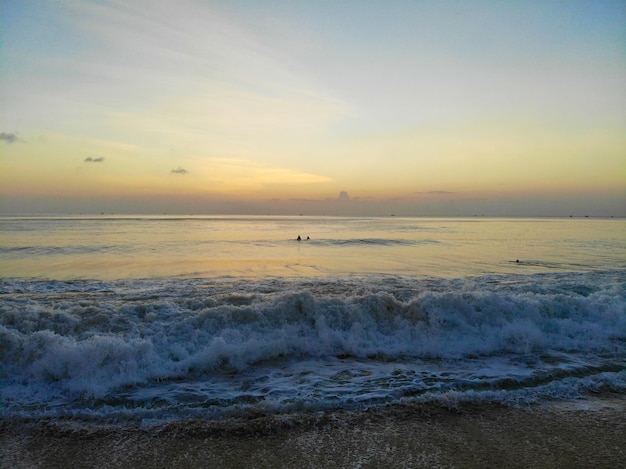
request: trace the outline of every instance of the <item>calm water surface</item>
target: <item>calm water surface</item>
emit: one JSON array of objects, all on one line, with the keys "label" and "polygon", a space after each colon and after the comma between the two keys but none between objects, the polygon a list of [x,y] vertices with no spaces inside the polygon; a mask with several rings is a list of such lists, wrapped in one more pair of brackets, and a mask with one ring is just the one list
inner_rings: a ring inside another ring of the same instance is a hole
[{"label": "calm water surface", "polygon": [[[0,219],[0,269],[4,277],[30,277],[60,279],[107,279],[173,277],[249,277],[278,276],[283,277],[328,276],[369,273],[450,276],[478,275],[496,273],[530,273],[550,271],[586,271],[621,268],[626,265],[626,219],[463,219],[290,217],[102,217],[4,218]],[[299,234],[304,241],[294,241]]]}]

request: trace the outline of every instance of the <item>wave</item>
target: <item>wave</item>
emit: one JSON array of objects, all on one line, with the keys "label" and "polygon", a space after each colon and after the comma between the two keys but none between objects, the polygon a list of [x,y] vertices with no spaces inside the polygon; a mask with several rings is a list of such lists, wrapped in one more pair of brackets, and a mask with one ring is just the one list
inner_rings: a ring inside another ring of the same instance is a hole
[{"label": "wave", "polygon": [[52,282],[4,279],[0,285],[0,394],[11,413],[55,404],[99,399],[103,408],[175,408],[230,409],[247,404],[281,407],[346,405],[365,401],[371,403],[453,392],[509,392],[550,386],[568,379],[578,383],[600,374],[606,382],[623,383],[626,364],[626,271],[592,274],[553,274],[452,279],[375,276],[293,280],[273,279],[251,282],[227,279]]},{"label": "wave", "polygon": [[110,252],[115,252],[119,253],[131,250],[130,246],[112,245],[97,246],[89,245],[81,246],[74,245],[72,246],[18,246],[4,247],[0,246],[0,256],[4,256],[7,258],[26,258],[36,256],[58,256],[89,255],[100,254]]},{"label": "wave", "polygon": [[326,246],[413,246],[427,244],[440,244],[439,241],[428,239],[421,240],[401,239],[371,238],[355,238],[353,239],[324,239],[316,240],[315,243]]},{"label": "wave", "polygon": [[[0,255],[9,258],[23,258],[35,256],[47,256],[62,255],[66,256],[79,255],[90,255],[106,253],[122,253],[137,250],[137,246],[129,245],[70,245],[66,246],[0,246]],[[322,238],[313,240],[303,240],[303,244],[320,247],[379,246],[414,246],[428,244],[440,244],[439,241],[427,239],[421,240],[375,238],[335,239]],[[255,245],[272,246],[283,250],[287,242],[291,244],[291,240],[283,240],[257,239],[252,241],[232,240],[222,242],[227,244],[244,245]],[[198,246],[217,245],[214,240],[205,240],[194,243]],[[170,250],[176,243],[169,244],[161,247]]]}]

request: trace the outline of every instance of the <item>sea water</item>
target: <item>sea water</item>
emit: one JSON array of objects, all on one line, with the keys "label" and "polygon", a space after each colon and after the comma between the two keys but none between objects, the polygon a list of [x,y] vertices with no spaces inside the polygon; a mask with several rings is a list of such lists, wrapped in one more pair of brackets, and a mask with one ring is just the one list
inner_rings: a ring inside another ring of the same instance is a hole
[{"label": "sea water", "polygon": [[484,401],[518,405],[550,399],[572,399],[596,390],[626,391],[626,219],[456,219],[300,217],[0,217],[0,414],[3,418],[54,419],[151,425],[173,420],[239,418],[255,414],[289,415],[340,409],[359,410],[406,402]]}]

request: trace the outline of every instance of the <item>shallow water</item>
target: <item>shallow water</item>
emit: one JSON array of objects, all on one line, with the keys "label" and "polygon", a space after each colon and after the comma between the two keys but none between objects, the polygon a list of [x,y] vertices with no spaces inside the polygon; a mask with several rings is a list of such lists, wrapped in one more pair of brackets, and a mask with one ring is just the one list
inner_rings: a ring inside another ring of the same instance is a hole
[{"label": "shallow water", "polygon": [[[398,403],[484,401],[515,405],[554,399],[570,399],[594,390],[626,391],[626,278],[623,220],[501,220],[371,219],[229,217],[223,218],[64,218],[2,219],[2,279],[0,285],[0,397],[5,404],[0,412],[4,418],[43,418],[153,425],[173,420],[239,418],[253,413],[288,414],[336,410],[359,410]],[[296,242],[297,233],[312,239]]]}]

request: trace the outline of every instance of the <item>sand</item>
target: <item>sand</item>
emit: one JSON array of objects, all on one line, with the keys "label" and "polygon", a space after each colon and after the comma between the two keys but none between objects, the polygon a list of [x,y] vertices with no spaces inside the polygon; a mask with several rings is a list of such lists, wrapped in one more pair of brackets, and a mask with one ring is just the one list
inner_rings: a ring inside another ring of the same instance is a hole
[{"label": "sand", "polygon": [[337,412],[294,418],[263,416],[251,416],[247,421],[229,422],[179,422],[152,430],[80,425],[70,422],[62,423],[5,421],[0,426],[0,459],[3,468],[196,468],[448,468],[607,468],[626,467],[626,395],[602,395],[581,400],[543,404],[520,409],[487,404],[465,404],[452,408],[429,405],[406,405],[355,413]]}]

